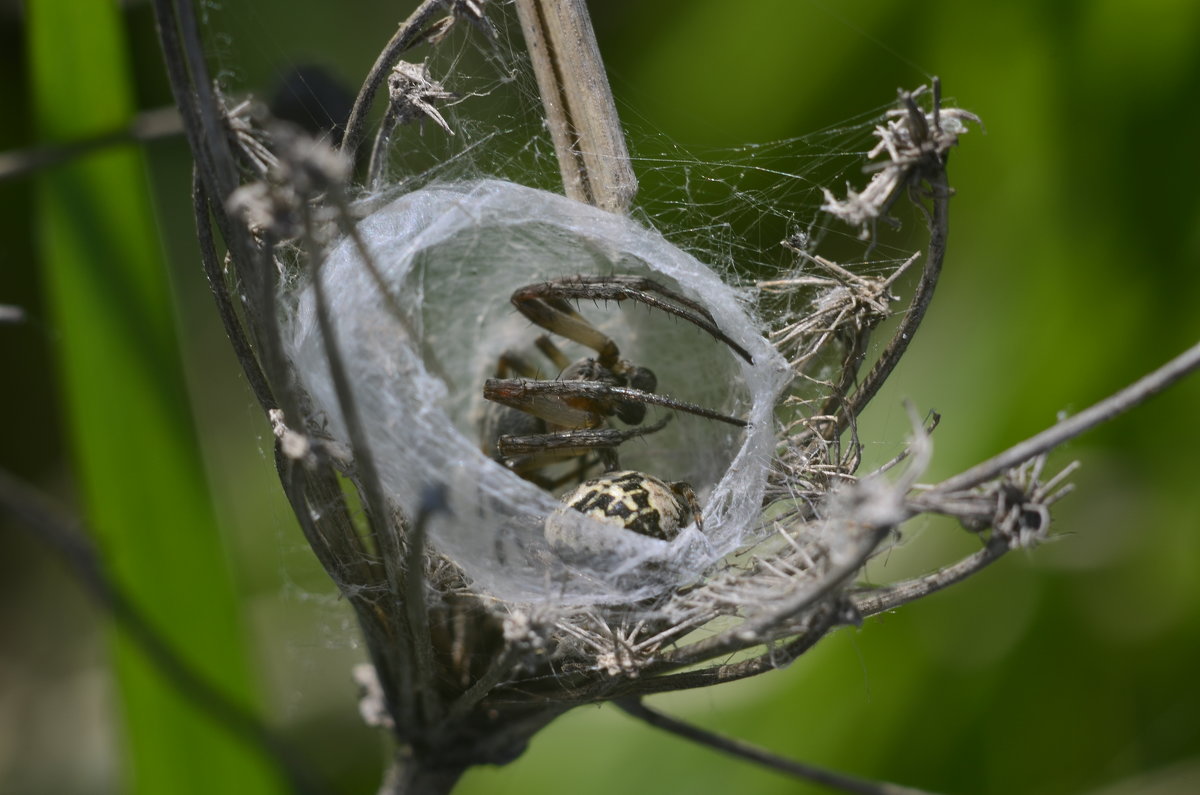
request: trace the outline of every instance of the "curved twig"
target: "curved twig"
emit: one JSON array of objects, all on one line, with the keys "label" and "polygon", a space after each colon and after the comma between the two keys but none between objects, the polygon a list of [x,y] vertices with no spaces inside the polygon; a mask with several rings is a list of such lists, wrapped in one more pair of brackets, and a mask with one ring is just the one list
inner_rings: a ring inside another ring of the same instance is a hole
[{"label": "curved twig", "polygon": [[891,610],[955,584],[978,572],[1004,555],[1012,546],[997,536],[993,536],[984,547],[971,555],[928,575],[907,580],[879,588],[853,590],[849,594],[851,603],[863,618],[870,617]]},{"label": "curved twig", "polygon": [[399,60],[401,55],[419,41],[422,33],[437,12],[447,4],[447,0],[425,0],[400,26],[380,53],[368,74],[356,98],[346,125],[346,131],[341,144],[341,151],[352,159],[356,156],[357,149],[362,139],[368,112],[376,94],[392,68]]},{"label": "curved twig", "polygon": [[926,493],[946,493],[964,490],[976,486],[1002,474],[1006,470],[1049,450],[1134,407],[1200,368],[1200,343],[1197,343],[1149,374],[1107,398],[971,468],[931,487]]},{"label": "curved twig", "polygon": [[227,336],[232,344],[234,352],[261,407],[265,414],[276,406],[275,398],[246,335],[246,331],[239,319],[221,269],[214,241],[209,212],[209,198],[197,170],[193,180],[193,207],[201,256],[201,262]]},{"label": "curved twig", "polygon": [[841,791],[861,795],[932,795],[927,791],[887,782],[870,781],[783,757],[736,739],[729,738],[669,716],[648,707],[638,700],[617,700],[613,704],[623,712],[654,727],[709,748],[784,774]]},{"label": "curved twig", "polygon": [[839,417],[838,433],[846,428],[851,418],[859,416],[893,371],[915,335],[932,300],[944,261],[949,227],[948,221],[949,199],[952,193],[943,167],[927,178],[932,194],[932,213],[930,223],[930,241],[928,255],[912,300],[902,321],[884,350],[856,391],[851,395]]}]

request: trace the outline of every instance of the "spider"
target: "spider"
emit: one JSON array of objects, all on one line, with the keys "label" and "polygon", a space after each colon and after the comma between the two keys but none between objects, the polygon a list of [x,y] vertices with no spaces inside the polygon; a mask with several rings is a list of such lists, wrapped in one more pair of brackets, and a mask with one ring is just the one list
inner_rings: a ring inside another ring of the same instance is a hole
[{"label": "spider", "polygon": [[[619,470],[617,448],[625,441],[662,430],[669,418],[643,426],[647,405],[658,405],[744,428],[748,423],[713,410],[655,393],[657,378],[651,370],[621,358],[617,343],[584,319],[573,307],[571,301],[636,301],[692,322],[751,364],[751,354],[721,331],[710,313],[701,305],[648,278],[616,275],[601,277],[582,276],[527,285],[516,290],[510,298],[517,311],[542,328],[595,350],[597,355],[572,362],[546,334],[538,337],[534,344],[559,371],[556,380],[539,379],[539,369],[518,354],[507,352],[499,358],[494,377],[485,382],[483,394],[489,402],[483,429],[484,451],[523,477],[553,492],[572,480],[583,481],[564,498],[564,503],[586,514],[615,523],[642,534],[669,540],[691,519],[700,525],[700,510],[692,487],[684,482],[669,483],[646,473]],[[585,473],[599,462],[607,474],[585,481]],[[547,468],[574,460],[574,466],[555,476]],[[609,425],[613,416],[632,427],[619,429]]]}]

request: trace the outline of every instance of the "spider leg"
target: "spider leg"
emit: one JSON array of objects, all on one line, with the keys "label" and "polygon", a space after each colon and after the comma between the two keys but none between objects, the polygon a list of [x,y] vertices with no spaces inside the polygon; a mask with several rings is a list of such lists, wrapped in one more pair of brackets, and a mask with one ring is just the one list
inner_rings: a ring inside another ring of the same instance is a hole
[{"label": "spider leg", "polygon": [[671,489],[691,513],[694,521],[698,530],[703,531],[702,513],[698,499],[692,486],[688,483],[684,481],[676,481],[668,484]]},{"label": "spider leg", "polygon": [[556,366],[559,372],[566,370],[572,363],[570,359],[559,349],[547,335],[541,335],[533,342],[540,352]]},{"label": "spider leg", "polygon": [[[586,477],[587,471],[597,463],[601,463],[606,471],[613,468],[616,455],[615,450],[597,450],[597,456],[579,456],[576,465],[557,477],[550,477],[541,471],[555,465],[565,463],[578,454],[565,449],[560,451],[545,451],[515,456],[508,458],[501,456],[499,460],[518,475],[552,492],[567,483],[582,482]],[[610,456],[601,455],[609,452]]]},{"label": "spider leg", "polygon": [[[544,381],[529,379],[487,379],[484,385],[484,399],[511,408],[558,426],[577,429],[598,427],[607,413],[605,406],[584,395],[582,400],[569,400],[576,395],[562,392],[558,385],[587,383],[589,382]],[[541,388],[533,385],[547,385],[549,389]]]},{"label": "spider leg", "polygon": [[748,363],[753,363],[752,357],[744,348],[729,337],[717,326],[711,314],[703,306],[649,278],[615,275],[604,277],[584,276],[529,285],[518,289],[512,294],[511,301],[518,310],[533,322],[549,330],[596,350],[603,365],[609,368],[618,360],[615,343],[584,320],[567,302],[574,300],[615,301],[633,300],[676,316],[695,325],[729,347]]},{"label": "spider leg", "polygon": [[[587,479],[587,472],[597,464],[604,463],[602,458],[599,454],[595,456],[581,456],[577,461],[576,466],[566,473],[554,478],[549,478],[543,475],[522,475],[550,492],[556,492],[562,487],[571,483],[576,484],[581,483]],[[615,451],[602,450],[597,453],[610,452],[615,459]],[[604,464],[605,471],[617,467]]]},{"label": "spider leg", "polygon": [[747,422],[707,408],[651,392],[592,381],[544,381],[525,379],[488,379],[484,385],[484,397],[488,400],[518,409],[558,425],[571,428],[595,428],[602,417],[614,414],[618,403],[635,403],[660,406],[746,428]]},{"label": "spider leg", "polygon": [[563,457],[578,456],[599,448],[615,448],[626,441],[658,431],[665,427],[670,419],[668,415],[655,424],[625,430],[611,428],[575,429],[543,434],[519,436],[502,436],[498,441],[498,451],[505,458],[522,455],[535,455],[548,452],[561,453]]},{"label": "spider leg", "polygon": [[511,297],[512,304],[529,320],[547,330],[597,351],[598,359],[603,366],[610,369],[619,361],[619,351],[615,342],[588,322],[566,301],[554,295],[552,290],[545,290],[554,283],[546,283],[519,288]]},{"label": "spider leg", "polygon": [[498,378],[505,378],[515,375],[527,378],[538,378],[542,376],[540,370],[527,359],[518,353],[511,351],[506,351],[498,357],[494,375]]}]

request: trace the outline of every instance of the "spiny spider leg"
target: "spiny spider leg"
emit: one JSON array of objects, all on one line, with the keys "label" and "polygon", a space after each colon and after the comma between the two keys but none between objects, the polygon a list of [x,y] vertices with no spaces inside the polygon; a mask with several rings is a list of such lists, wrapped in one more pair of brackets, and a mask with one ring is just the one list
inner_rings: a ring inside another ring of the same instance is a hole
[{"label": "spiny spider leg", "polygon": [[[522,477],[550,491],[554,491],[569,483],[579,483],[586,479],[588,471],[598,464],[606,471],[619,467],[616,457],[616,451],[612,449],[600,448],[593,451],[596,455],[581,455],[575,456],[565,451],[537,452],[528,455],[513,457],[505,459],[508,467]],[[557,477],[551,477],[541,471],[545,468],[570,461],[573,456],[576,464]]]},{"label": "spiny spider leg", "polygon": [[[576,428],[595,427],[603,417],[615,413],[605,408],[616,403],[633,403],[662,406],[740,427],[746,427],[748,422],[707,408],[643,390],[590,381],[544,381],[528,379],[488,379],[484,385],[484,397],[488,400],[512,407],[561,426]],[[592,408],[583,408],[579,405],[591,404]]]},{"label": "spiny spider leg", "polygon": [[600,448],[616,448],[625,441],[658,431],[665,427],[672,415],[668,415],[657,423],[625,430],[610,428],[580,429],[551,433],[521,436],[501,436],[498,442],[498,449],[501,455],[507,457],[548,452],[561,452],[563,457],[572,457]]},{"label": "spiny spider leg", "polygon": [[619,354],[616,344],[572,309],[568,301],[574,300],[615,301],[633,300],[676,316],[692,323],[728,346],[748,363],[754,363],[750,354],[718,328],[710,313],[701,305],[648,278],[615,275],[606,277],[579,277],[530,285],[518,289],[512,294],[511,301],[520,312],[536,324],[597,351],[601,365],[610,369],[618,360]]},{"label": "spiny spider leg", "polygon": [[[500,457],[508,462],[513,471],[551,490],[573,480],[582,481],[585,472],[596,464],[601,464],[606,472],[620,468],[617,448],[626,441],[664,429],[672,417],[668,415],[652,425],[625,430],[608,428],[578,429],[539,434],[517,435],[501,435],[496,441],[496,450]],[[538,474],[538,470],[574,458],[578,459],[578,467],[557,479],[550,480]]]},{"label": "spiny spider leg", "polygon": [[[648,277],[615,274],[608,276],[596,276],[580,275],[570,280],[563,281],[592,286],[611,286],[633,292],[645,294],[654,293],[685,308],[715,327],[716,322],[711,313],[705,306],[683,295]],[[633,295],[629,296],[635,300],[645,300]],[[678,313],[668,308],[659,306],[669,312]]]}]

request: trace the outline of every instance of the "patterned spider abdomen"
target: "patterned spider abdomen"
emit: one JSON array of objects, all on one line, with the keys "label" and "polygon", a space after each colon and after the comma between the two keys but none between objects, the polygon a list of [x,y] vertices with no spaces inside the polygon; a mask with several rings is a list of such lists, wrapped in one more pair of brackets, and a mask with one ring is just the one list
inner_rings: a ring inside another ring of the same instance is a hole
[{"label": "patterned spider abdomen", "polygon": [[683,484],[669,484],[653,476],[635,471],[615,471],[587,481],[581,484],[563,498],[564,504],[592,518],[627,529],[648,537],[669,541],[675,538],[689,513],[695,511],[681,495],[681,490],[691,491]]}]

